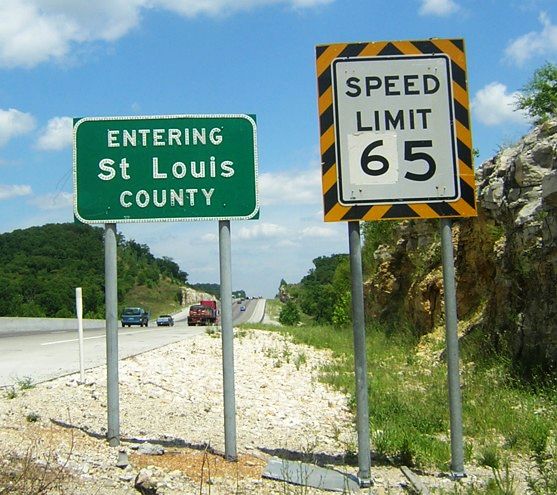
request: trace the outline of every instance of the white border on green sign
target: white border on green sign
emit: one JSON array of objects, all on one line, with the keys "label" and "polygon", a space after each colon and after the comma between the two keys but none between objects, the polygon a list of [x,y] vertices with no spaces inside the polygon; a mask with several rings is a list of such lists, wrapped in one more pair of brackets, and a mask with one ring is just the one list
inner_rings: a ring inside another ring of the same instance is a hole
[{"label": "white border on green sign", "polygon": [[[125,116],[99,117],[84,117],[79,119],[73,127],[72,159],[73,185],[74,196],[73,201],[73,210],[75,218],[84,224],[133,223],[170,222],[191,221],[205,221],[210,220],[214,221],[227,220],[248,220],[258,216],[260,206],[259,201],[258,180],[258,154],[256,134],[257,129],[257,125],[254,119],[246,114],[177,114],[173,115]],[[89,121],[132,120],[175,119],[180,118],[191,118],[195,119],[208,118],[219,118],[223,119],[232,118],[241,118],[250,122],[253,130],[254,154],[255,203],[254,211],[248,215],[244,216],[210,217],[200,217],[137,219],[118,219],[88,220],[84,219],[78,214],[77,207],[77,160],[76,137],[77,129],[81,123]]]}]

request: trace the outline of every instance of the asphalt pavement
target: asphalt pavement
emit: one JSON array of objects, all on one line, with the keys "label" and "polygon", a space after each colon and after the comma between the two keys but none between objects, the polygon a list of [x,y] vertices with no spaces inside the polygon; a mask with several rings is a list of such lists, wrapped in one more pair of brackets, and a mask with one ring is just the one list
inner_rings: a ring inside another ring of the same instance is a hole
[{"label": "asphalt pavement", "polygon": [[[67,374],[79,372],[79,345],[76,319],[2,318],[0,322],[0,348],[2,355],[0,362],[0,387],[12,386],[24,379],[28,378],[34,383],[45,381]],[[118,339],[119,359],[138,354],[183,340],[205,332],[205,327],[187,327],[187,308],[174,315],[175,325],[171,327],[157,327],[154,318],[148,327],[119,328]],[[106,345],[104,320],[94,320],[84,327],[83,349],[85,369],[106,364]],[[233,320],[235,325],[247,322],[257,323],[263,319],[265,304],[265,299],[246,300],[243,304],[233,304]],[[245,306],[245,311],[241,311],[241,306]]]}]

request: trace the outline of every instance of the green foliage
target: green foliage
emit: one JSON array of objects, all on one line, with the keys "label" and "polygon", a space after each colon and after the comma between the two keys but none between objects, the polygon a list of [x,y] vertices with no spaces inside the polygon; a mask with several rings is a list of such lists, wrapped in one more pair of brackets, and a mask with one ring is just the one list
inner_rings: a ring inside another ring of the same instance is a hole
[{"label": "green foliage", "polygon": [[377,268],[377,264],[374,258],[374,253],[381,244],[391,244],[399,222],[393,221],[377,221],[373,222],[363,222],[362,227],[363,242],[362,253],[362,258],[363,268],[366,275],[370,275],[374,274]]},{"label": "green foliage", "polygon": [[40,419],[40,415],[34,412],[31,412],[26,415],[26,420],[29,422],[36,422]]},{"label": "green foliage", "polygon": [[522,88],[522,93],[518,96],[516,104],[517,109],[525,110],[537,125],[543,122],[550,118],[557,116],[557,66],[551,63],[547,63],[534,72],[532,79]]},{"label": "green foliage", "polygon": [[292,301],[287,301],[281,310],[279,316],[279,322],[284,325],[292,326],[297,325],[300,321],[300,314],[296,304]]},{"label": "green foliage", "polygon": [[[377,326],[367,330],[366,342],[369,377],[370,418],[374,450],[400,463],[422,467],[435,466],[439,469],[448,469],[450,459],[449,432],[449,410],[446,385],[446,365],[436,359],[424,362],[416,353],[418,341],[409,329]],[[510,363],[493,357],[482,362],[464,363],[461,375],[462,382],[464,431],[468,440],[465,450],[468,460],[473,454],[472,445],[488,445],[474,453],[480,463],[495,469],[491,487],[485,490],[454,493],[512,493],[515,481],[505,471],[505,458],[512,454],[530,454],[541,460],[541,468],[532,483],[546,484],[553,487],[557,485],[557,461],[553,461],[557,446],[552,442],[554,426],[557,421],[557,386],[548,384],[534,388],[524,386],[512,379],[509,370]],[[355,409],[354,374],[352,332],[350,328],[335,328],[328,326],[307,326],[278,329],[294,337],[295,341],[316,347],[330,349],[335,358],[321,369],[321,380],[349,395],[351,407]],[[557,491],[536,492],[542,495]]]},{"label": "green foliage", "polygon": [[17,391],[15,387],[11,386],[12,387],[8,387],[5,392],[5,397],[10,400],[16,398],[18,394],[17,395]]},{"label": "green foliage", "polygon": [[333,309],[332,320],[333,325],[337,327],[345,326],[349,324],[351,320],[351,295],[349,291],[346,291],[341,294],[336,303]]},{"label": "green foliage", "polygon": [[[216,298],[220,298],[220,284],[212,283],[197,283],[193,284],[189,283],[188,286],[198,291],[207,293],[212,295],[216,297]],[[232,292],[232,297],[235,298],[242,299],[246,298],[246,292],[243,290],[237,290]]]},{"label": "green foliage", "polygon": [[527,477],[527,484],[530,491],[533,495],[551,495],[557,493],[557,441],[553,436],[544,451],[532,457],[536,467],[531,471]]},{"label": "green foliage", "polygon": [[318,322],[332,324],[334,311],[340,297],[350,286],[349,264],[348,255],[344,254],[334,254],[330,256],[323,256],[313,260],[314,267],[309,272],[296,286],[288,286],[288,292],[290,296],[296,299],[304,313],[314,318]]},{"label": "green foliage", "polygon": [[495,444],[491,444],[482,448],[480,452],[480,456],[478,460],[480,465],[494,469],[499,469],[501,464],[500,450]]},{"label": "green foliage", "polygon": [[[75,317],[75,287],[82,287],[85,318],[104,317],[104,260],[103,229],[81,224],[51,224],[0,234],[0,316],[55,317]],[[136,286],[158,287],[161,280],[169,279],[176,285],[185,283],[187,276],[169,257],[157,258],[151,254],[148,247],[132,240],[128,241],[118,235],[118,301],[123,301],[127,293]]]},{"label": "green foliage", "polygon": [[190,282],[189,286],[194,289],[203,292],[205,292],[214,296],[218,298],[220,298],[220,286],[219,284],[211,283],[199,283],[191,284]]},{"label": "green foliage", "polygon": [[20,390],[28,390],[34,388],[35,386],[31,377],[27,376],[17,380],[17,386],[18,386]]}]

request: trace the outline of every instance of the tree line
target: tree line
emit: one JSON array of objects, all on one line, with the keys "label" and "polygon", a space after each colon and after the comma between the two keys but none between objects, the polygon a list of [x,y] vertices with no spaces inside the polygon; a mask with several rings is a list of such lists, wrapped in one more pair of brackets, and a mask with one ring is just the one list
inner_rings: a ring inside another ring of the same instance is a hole
[{"label": "tree line", "polygon": [[[83,224],[51,224],[0,234],[0,316],[39,317],[75,317],[75,287],[82,287],[84,306],[84,318],[104,318],[105,311],[104,296],[104,229]],[[123,301],[127,292],[138,284],[155,288],[161,279],[167,278],[179,285],[185,285],[188,275],[169,257],[156,258],[150,251],[148,246],[126,239],[120,233],[117,238],[118,248],[118,301]]]}]

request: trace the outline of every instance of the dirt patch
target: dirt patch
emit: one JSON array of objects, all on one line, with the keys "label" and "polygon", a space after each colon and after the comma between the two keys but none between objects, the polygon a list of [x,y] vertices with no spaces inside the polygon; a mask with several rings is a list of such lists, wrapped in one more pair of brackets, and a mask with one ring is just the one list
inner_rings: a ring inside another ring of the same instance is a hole
[{"label": "dirt patch", "polygon": [[161,455],[150,455],[130,454],[130,461],[133,466],[138,469],[154,466],[169,471],[182,471],[188,478],[197,483],[207,483],[217,479],[257,480],[261,479],[261,475],[267,463],[263,459],[250,455],[240,455],[237,461],[228,461],[221,456],[209,452],[189,449],[170,450]]}]

